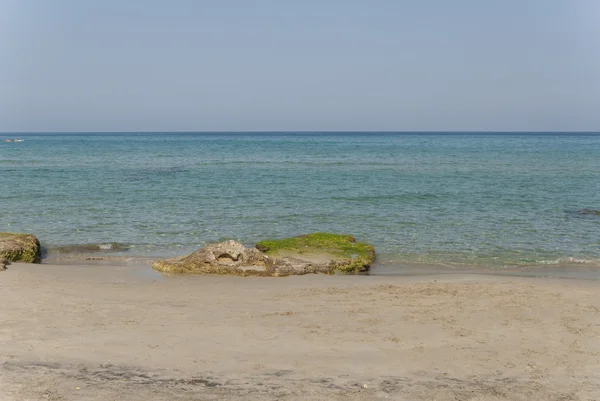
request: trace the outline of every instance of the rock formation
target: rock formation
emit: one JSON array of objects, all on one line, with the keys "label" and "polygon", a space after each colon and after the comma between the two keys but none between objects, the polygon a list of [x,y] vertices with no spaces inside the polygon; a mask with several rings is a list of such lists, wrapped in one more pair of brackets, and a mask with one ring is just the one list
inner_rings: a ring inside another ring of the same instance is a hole
[{"label": "rock formation", "polygon": [[260,241],[255,248],[247,248],[243,245],[235,241],[227,241],[220,243],[208,245],[186,257],[175,258],[159,261],[153,264],[153,268],[160,271],[170,273],[184,273],[207,274],[276,276],[299,275],[314,273],[333,274],[337,272],[352,273],[367,271],[375,258],[374,248],[368,244],[356,242],[352,236],[323,233],[316,233],[280,240]]},{"label": "rock formation", "polygon": [[160,271],[170,273],[222,274],[231,275],[236,275],[259,274],[266,271],[267,257],[255,248],[247,248],[243,245],[233,240],[223,242],[208,245],[186,257],[163,260],[158,261],[153,264],[153,268]]},{"label": "rock formation", "polygon": [[20,234],[16,233],[0,232],[0,259],[5,259],[11,262],[41,263],[41,250],[39,241],[35,235],[29,234]]},{"label": "rock formation", "polygon": [[274,266],[279,275],[315,273],[333,274],[337,272],[347,273],[367,272],[376,257],[374,247],[366,243],[356,242],[355,238],[349,235],[343,235],[327,233],[313,233],[279,240],[267,240],[258,242],[255,247],[274,260]]}]

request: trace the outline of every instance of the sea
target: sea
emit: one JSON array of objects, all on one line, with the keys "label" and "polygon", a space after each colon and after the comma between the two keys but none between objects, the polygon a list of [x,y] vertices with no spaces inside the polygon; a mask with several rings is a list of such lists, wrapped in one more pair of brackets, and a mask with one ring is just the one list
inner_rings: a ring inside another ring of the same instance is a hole
[{"label": "sea", "polygon": [[[35,233],[43,244],[45,260],[138,260],[186,255],[207,244],[232,238],[250,246],[261,240],[293,236],[314,232],[346,233],[375,246],[378,258],[372,272],[383,274],[429,270],[509,271],[579,269],[597,274],[600,268],[600,216],[590,211],[600,210],[600,133],[456,133],[335,132],[163,133],[0,134],[0,231]],[[4,142],[19,137],[23,142]]]}]

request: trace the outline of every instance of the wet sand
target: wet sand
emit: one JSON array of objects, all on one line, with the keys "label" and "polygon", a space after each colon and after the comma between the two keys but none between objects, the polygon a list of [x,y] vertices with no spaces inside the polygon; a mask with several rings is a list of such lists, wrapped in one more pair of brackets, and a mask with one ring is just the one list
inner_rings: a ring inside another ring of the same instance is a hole
[{"label": "wet sand", "polygon": [[0,276],[0,399],[8,401],[35,400],[184,400],[495,400],[600,400],[600,281],[475,275],[379,276],[311,276],[280,278],[249,278],[201,276],[165,278],[146,267],[12,264]]}]

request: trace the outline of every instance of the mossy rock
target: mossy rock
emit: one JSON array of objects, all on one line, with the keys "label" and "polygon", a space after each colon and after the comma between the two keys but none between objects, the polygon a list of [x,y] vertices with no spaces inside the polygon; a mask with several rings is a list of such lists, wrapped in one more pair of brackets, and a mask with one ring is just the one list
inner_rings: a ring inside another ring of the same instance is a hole
[{"label": "mossy rock", "polygon": [[[332,274],[337,272],[348,273],[367,272],[375,259],[375,248],[367,243],[357,242],[353,236],[319,232],[285,239],[260,241],[256,245],[257,249],[276,260],[285,261],[288,266],[290,261],[304,261],[314,267],[314,272]],[[285,275],[285,269],[279,268],[281,275]],[[287,274],[294,274],[292,271]]]},{"label": "mossy rock", "polygon": [[208,245],[187,256],[156,261],[152,268],[165,273],[210,274],[249,276],[282,276],[312,274],[356,273],[368,271],[375,258],[374,246],[358,242],[352,236],[326,233],[315,233],[279,240],[268,240],[259,242],[255,248],[247,248],[242,244],[232,240]]},{"label": "mossy rock", "polygon": [[11,262],[40,263],[41,259],[41,249],[39,240],[35,235],[29,234],[14,233],[4,232],[0,232],[0,259],[4,258]]}]

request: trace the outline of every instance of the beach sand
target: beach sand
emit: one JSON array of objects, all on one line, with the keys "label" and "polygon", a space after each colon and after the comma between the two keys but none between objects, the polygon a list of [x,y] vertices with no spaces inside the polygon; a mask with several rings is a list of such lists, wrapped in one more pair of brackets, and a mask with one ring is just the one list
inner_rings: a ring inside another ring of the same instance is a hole
[{"label": "beach sand", "polygon": [[41,400],[146,400],[380,400],[600,400],[600,281],[569,280],[475,275],[443,275],[412,277],[351,276],[310,276],[279,278],[251,278],[204,276],[164,278],[147,267],[13,264],[0,274],[0,399],[4,401]]}]

